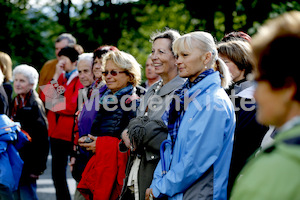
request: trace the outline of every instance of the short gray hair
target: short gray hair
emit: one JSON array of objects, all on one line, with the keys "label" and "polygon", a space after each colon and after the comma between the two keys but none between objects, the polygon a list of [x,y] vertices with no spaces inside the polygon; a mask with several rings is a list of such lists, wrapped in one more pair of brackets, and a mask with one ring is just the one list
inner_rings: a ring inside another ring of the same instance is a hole
[{"label": "short gray hair", "polygon": [[62,40],[67,39],[69,44],[75,44],[77,43],[76,39],[72,34],[68,33],[64,33],[60,35],[59,35],[55,42],[56,43],[62,41]]},{"label": "short gray hair", "polygon": [[77,67],[79,62],[84,60],[90,62],[90,66],[92,69],[94,59],[93,61],[93,53],[84,53],[80,55],[79,55],[77,63]]},{"label": "short gray hair", "polygon": [[173,42],[181,36],[179,32],[177,30],[166,28],[166,30],[164,31],[157,31],[153,33],[152,34],[150,37],[150,41],[152,44],[155,40],[163,38],[168,39],[171,41],[169,48],[172,52],[174,56],[175,55],[172,48],[173,46],[172,47]]},{"label": "short gray hair", "polygon": [[25,76],[28,80],[30,84],[33,84],[33,89],[36,89],[39,77],[39,75],[36,69],[33,67],[26,64],[22,64],[17,66],[16,66],[13,71],[13,82],[15,79],[15,75],[17,74],[21,74]]}]

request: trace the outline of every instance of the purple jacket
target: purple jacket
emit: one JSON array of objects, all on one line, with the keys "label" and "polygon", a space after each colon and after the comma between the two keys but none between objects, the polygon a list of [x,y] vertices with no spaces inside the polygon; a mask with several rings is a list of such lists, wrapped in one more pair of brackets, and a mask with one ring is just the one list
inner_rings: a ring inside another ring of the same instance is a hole
[{"label": "purple jacket", "polygon": [[85,102],[81,112],[78,120],[78,124],[79,138],[85,135],[90,134],[92,124],[94,120],[99,109],[99,100],[104,93],[107,89],[107,86],[105,85],[99,88],[99,94],[98,96],[94,95],[92,95],[88,102]]}]

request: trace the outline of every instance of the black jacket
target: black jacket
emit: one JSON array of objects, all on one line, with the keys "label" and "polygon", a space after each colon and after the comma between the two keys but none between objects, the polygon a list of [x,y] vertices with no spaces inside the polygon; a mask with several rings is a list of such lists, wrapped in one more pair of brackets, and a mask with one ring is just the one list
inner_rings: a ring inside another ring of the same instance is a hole
[{"label": "black jacket", "polygon": [[23,148],[20,149],[20,155],[24,163],[20,184],[26,184],[30,181],[29,175],[32,174],[36,175],[40,175],[45,171],[46,167],[47,158],[49,150],[48,133],[48,122],[46,116],[44,107],[42,102],[39,98],[37,93],[34,91],[31,96],[29,100],[23,108],[17,110],[16,115],[13,120],[16,122],[20,122],[22,130],[26,131],[30,136],[32,140],[31,142],[26,144]]},{"label": "black jacket", "polygon": [[[125,95],[132,96],[130,95],[136,96],[137,97],[130,100],[127,99],[125,105],[127,108],[131,108],[133,102],[134,103],[135,103],[137,108],[139,101],[135,100],[139,97],[135,94],[133,95],[133,90],[131,90],[119,96],[117,96],[118,102],[119,103],[113,104],[106,104],[106,106],[101,105],[100,108],[92,125],[91,132],[92,135],[97,136],[108,136],[115,137],[119,139],[121,138],[121,134],[122,132],[127,126],[129,122],[132,118],[136,117],[136,111],[135,109],[131,109],[125,110],[123,109],[121,103],[120,103],[123,96]],[[109,107],[110,109],[106,108]]]}]

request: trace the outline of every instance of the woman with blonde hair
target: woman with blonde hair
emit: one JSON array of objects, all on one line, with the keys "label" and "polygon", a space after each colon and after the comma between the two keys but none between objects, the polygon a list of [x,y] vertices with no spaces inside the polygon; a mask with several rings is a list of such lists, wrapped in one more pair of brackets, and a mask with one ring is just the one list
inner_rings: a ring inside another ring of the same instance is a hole
[{"label": "woman with blonde hair", "polygon": [[161,76],[161,80],[153,84],[142,99],[137,112],[137,118],[131,120],[128,126],[128,133],[127,130],[122,133],[122,138],[125,145],[120,145],[120,150],[127,151],[130,149],[131,154],[127,165],[125,183],[121,195],[120,200],[145,199],[145,192],[151,183],[154,171],[160,158],[159,148],[161,143],[167,138],[167,129],[161,118],[164,112],[167,110],[174,93],[174,91],[181,87],[186,80],[178,76],[178,71],[175,63],[176,59],[172,47],[173,42],[181,36],[176,30],[166,29],[168,30],[156,32],[151,36],[152,46],[152,52],[150,56],[156,73]]},{"label": "woman with blonde hair", "polygon": [[141,70],[140,65],[133,56],[122,51],[111,51],[106,53],[102,60],[104,68],[102,73],[108,89],[100,99],[100,108],[92,125],[90,134],[84,138],[82,136],[78,141],[80,146],[95,153],[86,166],[79,183],[78,188],[83,195],[88,199],[117,199],[120,195],[125,175],[125,169],[128,157],[128,153],[121,153],[118,149],[122,131],[126,128],[130,120],[136,116],[137,100],[139,98],[136,94],[136,86],[141,82]]},{"label": "woman with blonde hair", "polygon": [[163,118],[168,125],[168,138],[161,144],[161,159],[156,168],[151,186],[146,192],[146,200],[152,196],[158,198],[165,196],[172,200],[191,199],[227,199],[227,183],[233,143],[233,137],[235,125],[235,117],[233,105],[223,88],[227,88],[231,80],[230,74],[228,69],[224,62],[219,58],[214,40],[210,33],[198,31],[183,35],[173,43],[173,48],[174,52],[177,57],[176,64],[178,68],[180,77],[188,78],[188,81],[184,84],[182,88],[176,91],[177,98],[173,99],[170,105],[170,110],[164,114]]},{"label": "woman with blonde hair", "polygon": [[12,91],[13,89],[11,84],[12,80],[12,61],[9,55],[6,53],[0,51],[0,67],[4,76],[3,82],[3,86],[8,98],[8,102],[11,102],[12,98]]}]

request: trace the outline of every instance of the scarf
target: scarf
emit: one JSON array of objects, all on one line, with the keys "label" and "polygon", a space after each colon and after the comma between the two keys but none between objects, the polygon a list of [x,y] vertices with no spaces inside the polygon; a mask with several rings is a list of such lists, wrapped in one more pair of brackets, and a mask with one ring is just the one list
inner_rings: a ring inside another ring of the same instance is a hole
[{"label": "scarf", "polygon": [[176,91],[175,91],[174,95],[178,96],[180,100],[180,106],[179,111],[176,107],[176,98],[173,98],[172,102],[171,102],[169,111],[167,111],[163,114],[162,118],[164,122],[168,125],[168,131],[171,138],[172,145],[172,149],[173,149],[177,136],[180,123],[185,112],[184,102],[184,98],[186,92],[206,77],[211,74],[214,73],[214,69],[208,69],[202,73],[192,82],[189,81],[191,80],[187,80],[182,87]]},{"label": "scarf", "polygon": [[[113,92],[109,89],[106,91],[100,99],[100,103],[101,105],[106,104],[109,102],[114,102],[115,100],[116,99],[112,97],[114,96],[119,100],[121,99],[123,95],[130,94],[130,95],[134,92],[130,92],[134,89],[132,85],[130,83],[129,85],[119,90],[115,93],[113,95]],[[107,96],[109,97],[106,97]]]},{"label": "scarf", "polygon": [[70,72],[66,72],[65,75],[66,79],[68,80],[72,74],[73,73],[78,69],[75,69]]},{"label": "scarf", "polygon": [[[90,85],[92,86],[89,86],[87,94],[88,99],[90,99],[90,98],[92,94],[95,89],[99,89],[105,85],[105,84],[102,80],[101,78],[97,79],[94,81],[95,82]],[[99,91],[100,93],[102,92],[100,91]],[[106,87],[105,88],[106,90]]]},{"label": "scarf", "polygon": [[26,97],[22,98],[21,95],[17,95],[14,100],[13,105],[12,111],[11,115],[13,119],[16,117],[16,114],[18,110],[24,107],[25,107],[31,96],[33,92],[31,89],[25,96]]}]

